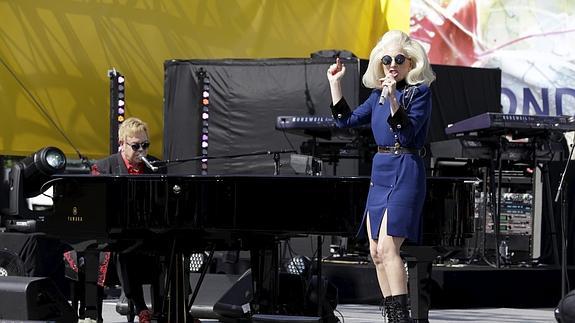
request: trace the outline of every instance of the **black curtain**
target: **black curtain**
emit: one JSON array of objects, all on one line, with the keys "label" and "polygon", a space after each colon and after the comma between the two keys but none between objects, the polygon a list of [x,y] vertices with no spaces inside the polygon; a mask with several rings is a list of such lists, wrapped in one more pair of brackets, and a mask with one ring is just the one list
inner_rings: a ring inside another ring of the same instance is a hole
[{"label": "black curtain", "polygon": [[[330,116],[329,106],[331,98],[325,72],[334,59],[318,57],[307,59],[235,59],[213,60],[169,60],[165,62],[164,115],[164,159],[187,159],[200,155],[202,80],[198,75],[202,71],[210,79],[209,108],[209,156],[218,156],[272,150],[299,150],[301,143],[311,138],[275,130],[275,124],[277,116]],[[486,112],[500,112],[501,74],[500,69],[493,69],[440,65],[432,65],[438,79],[432,84],[433,98],[432,122],[428,142],[446,139],[445,130],[448,124]],[[223,160],[209,160],[209,174],[273,174],[273,157],[265,155]],[[347,68],[342,87],[344,94],[351,107],[363,102],[371,91],[361,85],[361,77],[365,71],[368,61],[354,58],[342,58]],[[358,167],[368,169],[370,165],[364,165],[352,160],[342,160],[338,168],[338,175],[358,175]],[[169,167],[169,173],[199,174],[199,162],[190,162]],[[280,162],[286,166],[289,162],[289,154],[283,154]],[[284,174],[294,174],[288,166],[282,169]]]},{"label": "black curtain", "polygon": [[[564,185],[564,192],[567,205],[566,211],[564,215],[566,218],[566,225],[563,229],[561,222],[561,197],[557,204],[554,202],[559,186],[561,175],[565,168],[566,161],[553,161],[548,164],[549,172],[549,180],[550,184],[548,188],[543,185],[542,218],[541,243],[541,255],[540,262],[548,264],[559,264],[561,260],[562,249],[561,238],[561,231],[565,230],[567,241],[567,264],[575,264],[575,253],[573,247],[575,243],[575,235],[573,234],[575,226],[575,208],[573,204],[573,198],[575,195],[575,167],[573,159],[565,176]],[[558,257],[554,254],[558,253]]]},{"label": "black curtain", "polygon": [[[202,82],[198,72],[203,71],[210,81],[209,102],[209,156],[219,156],[233,154],[245,154],[262,151],[299,150],[301,143],[311,138],[275,130],[277,116],[332,116],[329,107],[331,99],[326,73],[328,66],[334,63],[334,58],[312,58],[308,59],[264,59],[194,60],[171,60],[165,62],[164,115],[164,159],[185,159],[200,155],[200,149]],[[272,156],[265,155],[239,158],[210,160],[208,174],[257,174],[272,175],[274,168]],[[350,105],[354,106],[358,103],[359,81],[359,61],[355,58],[342,58],[347,69],[342,85],[343,92]],[[198,163],[192,162],[170,166],[169,173],[198,174]],[[343,165],[338,166],[338,175],[357,175],[357,166],[350,164],[347,168]],[[283,154],[281,160],[283,165],[289,164],[289,154]],[[282,174],[290,174],[290,167],[282,167]]]},{"label": "black curtain", "polygon": [[433,95],[433,101],[432,122],[428,139],[429,142],[439,141],[447,139],[445,133],[445,129],[448,125],[473,116],[488,112],[501,112],[501,70],[488,68],[476,68],[456,66],[440,65],[431,65],[436,75],[436,81],[432,83],[431,87]]}]

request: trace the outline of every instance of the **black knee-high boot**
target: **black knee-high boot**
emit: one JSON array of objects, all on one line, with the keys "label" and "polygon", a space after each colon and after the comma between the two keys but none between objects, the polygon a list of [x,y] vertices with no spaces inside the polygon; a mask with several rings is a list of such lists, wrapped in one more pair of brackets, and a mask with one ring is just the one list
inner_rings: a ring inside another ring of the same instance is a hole
[{"label": "black knee-high boot", "polygon": [[383,298],[381,308],[383,319],[384,317],[384,322],[388,322],[390,319],[392,296],[388,296]]},{"label": "black knee-high boot", "polygon": [[408,306],[408,297],[406,293],[401,295],[397,295],[391,296],[390,304],[389,321],[391,323],[408,323],[410,322]]}]

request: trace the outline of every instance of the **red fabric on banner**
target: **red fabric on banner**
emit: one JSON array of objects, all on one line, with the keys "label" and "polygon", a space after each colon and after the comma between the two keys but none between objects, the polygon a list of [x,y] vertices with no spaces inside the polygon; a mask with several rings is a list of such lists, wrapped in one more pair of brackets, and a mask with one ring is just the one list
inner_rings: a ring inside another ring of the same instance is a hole
[{"label": "red fabric on banner", "polygon": [[475,49],[476,44],[469,33],[475,36],[477,33],[477,9],[475,0],[469,0],[465,5],[461,6],[453,13],[452,17],[442,17],[444,20],[443,24],[437,24],[431,21],[429,17],[425,16],[418,20],[414,19],[415,25],[419,28],[412,28],[411,36],[415,39],[419,40],[430,45],[428,56],[432,64],[471,66],[477,61],[477,57]]}]

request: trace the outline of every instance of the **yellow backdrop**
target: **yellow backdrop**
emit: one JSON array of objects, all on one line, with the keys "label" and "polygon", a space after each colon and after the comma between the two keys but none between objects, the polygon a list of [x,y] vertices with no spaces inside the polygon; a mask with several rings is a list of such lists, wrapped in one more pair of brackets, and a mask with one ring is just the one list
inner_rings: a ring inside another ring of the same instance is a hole
[{"label": "yellow backdrop", "polygon": [[388,29],[409,30],[409,0],[180,0],[159,1],[105,0],[59,0],[53,1],[20,0],[0,2],[0,155],[28,155],[42,147],[50,145],[59,147],[71,158],[77,158],[76,149],[89,158],[99,158],[108,154],[109,120],[109,81],[106,71],[115,68],[126,76],[126,98],[127,116],[138,116],[147,121],[151,127],[152,155],[161,156],[162,128],[163,62],[168,59],[256,58],[309,57],[310,53],[324,49],[346,49],[365,59],[379,37]]}]

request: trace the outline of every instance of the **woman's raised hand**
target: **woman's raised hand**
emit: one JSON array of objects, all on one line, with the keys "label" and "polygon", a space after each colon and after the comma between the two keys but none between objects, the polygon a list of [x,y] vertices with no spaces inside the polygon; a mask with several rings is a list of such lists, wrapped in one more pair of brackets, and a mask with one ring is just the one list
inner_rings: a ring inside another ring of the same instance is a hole
[{"label": "woman's raised hand", "polygon": [[330,66],[327,71],[327,77],[330,82],[335,81],[337,81],[341,79],[345,73],[345,67],[341,62],[339,58],[336,58],[336,63],[331,65]]}]

